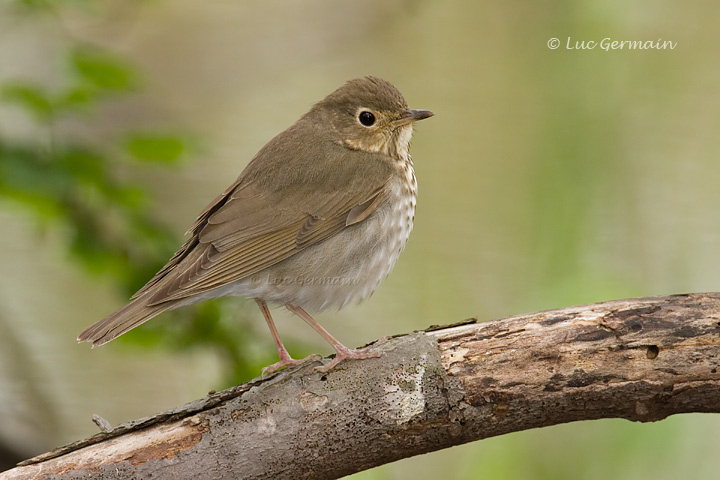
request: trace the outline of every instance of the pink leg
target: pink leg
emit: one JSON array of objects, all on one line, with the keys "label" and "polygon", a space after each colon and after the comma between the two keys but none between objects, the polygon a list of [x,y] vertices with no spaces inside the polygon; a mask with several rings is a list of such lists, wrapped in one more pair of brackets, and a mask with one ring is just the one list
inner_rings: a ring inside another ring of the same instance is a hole
[{"label": "pink leg", "polygon": [[284,346],[280,338],[277,330],[265,301],[259,299],[255,299],[265,318],[273,338],[276,344],[280,360],[280,361],[266,367],[262,369],[262,375],[274,372],[283,367],[298,365],[308,360],[321,358],[316,354],[300,360],[293,359]]},{"label": "pink leg", "polygon": [[288,309],[300,317],[325,339],[329,343],[332,345],[336,352],[335,358],[329,363],[323,366],[315,368],[317,371],[326,372],[330,370],[342,361],[346,359],[363,359],[379,357],[379,353],[366,351],[361,349],[350,349],[345,346],[336,339],[318,323],[303,309],[297,305],[285,304]]}]

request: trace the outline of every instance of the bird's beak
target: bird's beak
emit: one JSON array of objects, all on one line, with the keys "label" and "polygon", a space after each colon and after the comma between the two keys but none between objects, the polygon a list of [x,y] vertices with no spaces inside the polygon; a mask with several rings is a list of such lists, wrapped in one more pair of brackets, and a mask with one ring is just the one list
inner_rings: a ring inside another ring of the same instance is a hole
[{"label": "bird's beak", "polygon": [[408,124],[417,121],[428,118],[434,115],[433,111],[426,110],[414,109],[410,109],[403,113],[402,117],[392,122],[396,126],[400,126]]},{"label": "bird's beak", "polygon": [[412,109],[407,111],[407,113],[411,119],[412,121],[416,121],[428,118],[433,116],[434,114],[432,111],[419,109],[420,110],[412,110]]}]

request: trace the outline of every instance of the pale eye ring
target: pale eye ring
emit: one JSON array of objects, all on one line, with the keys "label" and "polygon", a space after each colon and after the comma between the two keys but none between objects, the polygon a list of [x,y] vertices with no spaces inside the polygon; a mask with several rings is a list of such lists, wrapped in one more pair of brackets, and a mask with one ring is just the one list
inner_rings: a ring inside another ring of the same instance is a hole
[{"label": "pale eye ring", "polygon": [[358,120],[362,125],[366,127],[370,127],[375,124],[376,120],[375,115],[371,112],[366,110],[362,110],[358,115]]}]

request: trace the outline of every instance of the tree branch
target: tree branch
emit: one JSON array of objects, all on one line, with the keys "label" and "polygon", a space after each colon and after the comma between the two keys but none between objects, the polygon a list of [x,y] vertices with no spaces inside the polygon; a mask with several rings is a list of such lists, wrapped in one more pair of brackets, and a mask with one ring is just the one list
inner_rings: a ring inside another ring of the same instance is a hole
[{"label": "tree branch", "polygon": [[720,292],[620,300],[517,316],[485,323],[469,322],[403,335],[369,347],[384,352],[381,358],[348,362],[325,374],[314,372],[315,361],[218,393],[176,409],[130,423],[24,462],[24,466],[0,474],[0,480],[41,478],[53,473],[57,479],[85,478],[90,472],[95,479],[140,478],[176,479],[207,478],[332,479],[403,458],[505,433],[579,420],[617,418],[643,422],[659,420],[680,412],[720,412]]}]

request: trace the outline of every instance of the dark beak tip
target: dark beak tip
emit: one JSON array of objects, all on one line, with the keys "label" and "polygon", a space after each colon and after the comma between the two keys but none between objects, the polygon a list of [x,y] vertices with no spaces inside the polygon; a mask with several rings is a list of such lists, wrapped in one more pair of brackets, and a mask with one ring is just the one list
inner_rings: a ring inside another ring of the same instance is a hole
[{"label": "dark beak tip", "polygon": [[432,111],[419,109],[416,110],[414,109],[409,111],[414,122],[415,121],[416,121],[428,118],[433,116],[434,114]]}]

